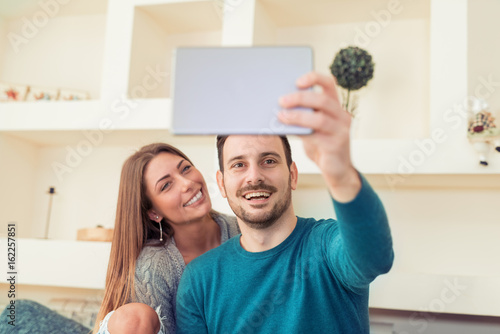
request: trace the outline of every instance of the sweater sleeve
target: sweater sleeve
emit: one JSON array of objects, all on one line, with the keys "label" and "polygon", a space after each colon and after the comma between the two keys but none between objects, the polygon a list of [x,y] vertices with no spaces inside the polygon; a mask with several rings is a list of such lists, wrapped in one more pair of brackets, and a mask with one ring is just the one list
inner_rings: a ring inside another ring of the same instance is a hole
[{"label": "sweater sleeve", "polygon": [[160,308],[161,321],[165,329],[165,333],[175,333],[175,299],[177,291],[178,279],[174,273],[177,270],[169,259],[163,247],[145,247],[138,258],[135,275],[135,284],[136,302],[143,303],[148,305],[155,309]]},{"label": "sweater sleeve", "polygon": [[327,233],[323,233],[323,245],[328,262],[333,272],[343,283],[349,289],[355,291],[359,288],[364,289],[379,275],[388,272],[392,265],[394,257],[390,230],[386,213],[382,203],[377,195],[364,177],[360,174],[362,187],[356,198],[346,203],[339,203],[332,199],[337,217],[338,228],[330,228]]}]

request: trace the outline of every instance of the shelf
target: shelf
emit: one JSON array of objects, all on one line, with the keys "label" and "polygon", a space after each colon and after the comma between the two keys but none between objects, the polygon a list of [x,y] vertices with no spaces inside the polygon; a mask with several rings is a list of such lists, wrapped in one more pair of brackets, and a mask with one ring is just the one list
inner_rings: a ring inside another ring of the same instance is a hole
[{"label": "shelf", "polygon": [[398,310],[404,310],[420,312],[447,313],[490,316],[500,316],[500,276],[474,276],[444,275],[421,273],[401,273],[392,272],[378,277],[370,286],[370,298],[369,307],[376,308]]},{"label": "shelf", "polygon": [[[111,246],[110,242],[93,242],[35,239],[17,239],[16,252],[16,260],[17,284],[67,287],[93,289],[104,289],[107,267]],[[7,270],[7,256],[0,259],[0,265],[4,273],[12,270]],[[0,283],[7,283],[7,278],[3,274]],[[6,238],[0,238],[1,244],[6,245]]]},{"label": "shelf", "polygon": [[[458,148],[456,143],[440,143],[432,142],[427,138],[412,140],[353,140],[351,144],[351,153],[354,166],[361,172],[365,174],[379,174],[386,175],[388,182],[399,184],[406,181],[409,176],[416,175],[443,174],[500,174],[500,153],[492,151],[489,160],[490,165],[486,167],[479,164],[479,160],[468,141],[465,132],[461,142],[462,147]],[[299,172],[303,174],[313,174],[320,175],[319,169],[306,155],[300,138],[290,138],[290,144]],[[450,146],[455,146],[456,150],[450,151]]]},{"label": "shelf", "polygon": [[99,101],[65,101],[43,102],[39,101],[33,102],[15,102],[0,104],[0,131],[21,131],[25,130],[34,131],[77,130],[100,129],[104,130],[157,129],[167,129],[171,123],[170,99],[153,99],[137,100],[117,99],[109,104]]}]

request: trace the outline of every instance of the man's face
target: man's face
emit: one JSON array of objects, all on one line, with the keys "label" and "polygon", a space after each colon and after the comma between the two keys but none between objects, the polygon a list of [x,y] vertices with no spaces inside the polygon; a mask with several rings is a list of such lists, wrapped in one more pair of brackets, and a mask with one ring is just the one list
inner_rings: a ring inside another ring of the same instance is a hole
[{"label": "man's face", "polygon": [[294,163],[288,168],[282,142],[279,136],[245,136],[233,135],[228,137],[223,148],[223,155],[224,173],[218,172],[217,177],[219,188],[222,194],[226,198],[235,215],[252,228],[261,229],[271,226],[286,213],[294,212],[291,208],[291,190],[296,188],[297,178],[297,171]]}]

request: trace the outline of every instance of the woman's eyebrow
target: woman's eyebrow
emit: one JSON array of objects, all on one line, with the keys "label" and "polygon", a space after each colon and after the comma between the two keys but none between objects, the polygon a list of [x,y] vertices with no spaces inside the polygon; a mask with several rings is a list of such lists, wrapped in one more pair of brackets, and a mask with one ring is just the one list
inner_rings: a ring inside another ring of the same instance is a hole
[{"label": "woman's eyebrow", "polygon": [[[157,181],[155,185],[155,190],[156,188],[158,184],[158,183],[167,178],[170,177],[170,174],[167,174],[163,176],[159,179]],[[178,169],[179,169],[184,161],[185,161],[187,160],[183,159],[178,163],[177,168]]]}]

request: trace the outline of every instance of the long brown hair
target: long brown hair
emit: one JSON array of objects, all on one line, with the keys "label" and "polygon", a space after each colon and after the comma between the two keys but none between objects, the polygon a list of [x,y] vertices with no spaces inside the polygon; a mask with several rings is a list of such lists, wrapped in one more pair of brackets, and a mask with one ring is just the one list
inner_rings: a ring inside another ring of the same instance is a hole
[{"label": "long brown hair", "polygon": [[[159,239],[160,233],[158,223],[151,221],[148,216],[148,212],[152,207],[151,201],[146,195],[146,185],[144,181],[144,172],[150,161],[160,153],[165,152],[179,156],[191,163],[190,159],[182,152],[173,146],[162,143],[155,143],[143,147],[127,159],[122,168],[114,230],[110,256],[107,272],[104,296],[94,327],[94,334],[98,331],[100,323],[108,313],[131,301],[135,298],[134,287],[134,280],[136,261],[143,247],[148,239]],[[157,242],[158,246],[164,245],[167,240],[175,234],[172,228],[164,218],[161,222],[163,231],[163,242]]]}]

